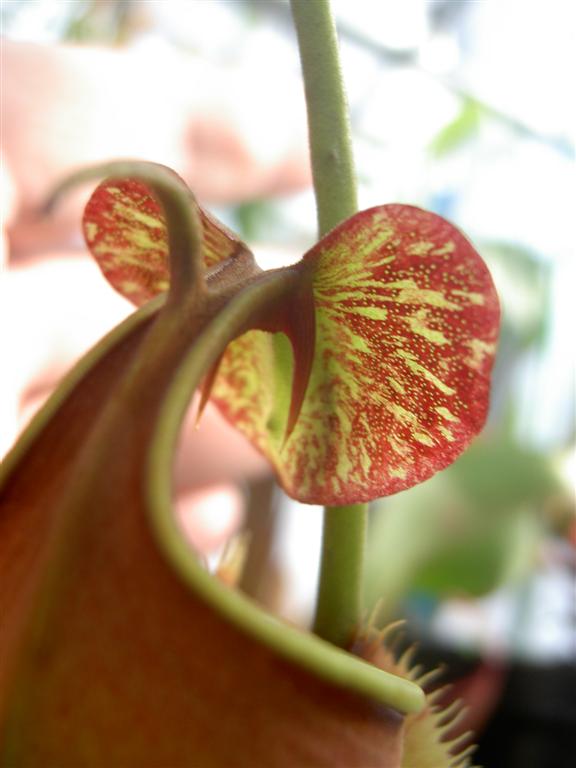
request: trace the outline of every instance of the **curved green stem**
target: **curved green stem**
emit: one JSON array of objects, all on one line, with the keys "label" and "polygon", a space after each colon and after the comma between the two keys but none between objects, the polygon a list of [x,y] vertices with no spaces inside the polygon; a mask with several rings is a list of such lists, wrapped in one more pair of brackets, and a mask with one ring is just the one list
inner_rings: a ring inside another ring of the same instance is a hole
[{"label": "curved green stem", "polygon": [[52,210],[69,190],[83,183],[97,179],[107,178],[126,179],[138,179],[150,187],[162,206],[165,216],[168,235],[168,250],[170,258],[170,285],[167,300],[169,304],[177,305],[181,302],[196,303],[201,295],[206,295],[205,269],[202,254],[202,227],[195,209],[190,200],[190,192],[182,180],[169,168],[152,162],[127,160],[109,162],[82,169],[68,177],[52,191],[44,207],[46,212]]},{"label": "curved green stem", "polygon": [[[296,29],[304,81],[308,117],[310,149],[320,237],[357,211],[357,193],[348,108],[340,66],[337,36],[329,0],[290,0]],[[367,504],[359,504],[340,507],[326,507],[324,515],[320,578],[315,618],[313,627],[316,634],[340,647],[348,647],[360,623],[362,611],[361,597],[367,515]]]},{"label": "curved green stem", "polygon": [[[241,327],[257,307],[278,301],[278,297],[294,289],[293,276],[285,270],[254,283],[235,296],[207,326],[170,380],[170,389],[166,392],[161,410],[156,417],[154,436],[149,451],[146,471],[148,514],[159,545],[172,566],[190,588],[230,621],[281,655],[330,683],[340,685],[407,714],[420,711],[425,703],[424,693],[414,682],[384,671],[309,634],[277,620],[240,592],[224,586],[206,571],[191,554],[189,545],[182,536],[171,506],[171,469],[180,428],[193,392],[222,349],[231,340],[233,328]],[[344,516],[347,508],[351,514],[354,509],[341,507],[339,513]],[[135,374],[134,381],[141,381],[142,377]]]}]

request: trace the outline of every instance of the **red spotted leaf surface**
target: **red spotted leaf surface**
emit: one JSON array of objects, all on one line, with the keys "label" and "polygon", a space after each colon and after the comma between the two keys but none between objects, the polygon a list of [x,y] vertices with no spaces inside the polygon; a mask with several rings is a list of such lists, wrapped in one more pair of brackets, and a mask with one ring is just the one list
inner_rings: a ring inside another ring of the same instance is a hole
[{"label": "red spotted leaf surface", "polygon": [[[489,273],[474,247],[452,224],[432,213],[407,205],[386,205],[358,213],[331,232],[308,252],[297,267],[302,273],[302,289],[293,295],[293,307],[283,314],[296,326],[283,335],[253,329],[232,343],[224,353],[211,395],[222,412],[271,461],[286,492],[303,502],[335,505],[365,501],[410,488],[452,463],[482,428],[488,408],[491,372],[499,327],[499,302]],[[85,231],[88,245],[113,286],[138,305],[168,287],[166,227],[158,205],[141,182],[108,181],[99,186],[86,208]],[[205,259],[208,266],[249,251],[243,243],[197,206],[204,229]],[[310,311],[310,288],[316,322],[301,324]],[[260,316],[255,326],[265,327]]]},{"label": "red spotted leaf surface", "polygon": [[455,227],[437,215],[410,206],[388,205],[360,212],[327,235],[303,257],[302,267],[312,269],[316,319],[316,341],[313,368],[299,418],[288,440],[284,441],[292,362],[289,347],[279,339],[254,330],[231,346],[224,358],[214,392],[214,399],[228,418],[273,462],[285,491],[302,501],[334,505],[365,501],[412,487],[451,463],[483,427],[489,400],[490,379],[499,323],[498,300],[489,272],[472,245]]},{"label": "red spotted leaf surface", "polygon": [[[140,305],[168,289],[169,280],[168,247],[166,223],[160,206],[144,182],[128,179],[121,180],[109,179],[100,184],[91,197],[84,212],[83,223],[84,236],[88,246],[105,276],[115,289],[135,304]],[[203,228],[203,251],[205,266],[210,268],[223,261],[249,253],[248,249],[235,235],[200,206],[190,192],[190,205],[196,208]]]}]

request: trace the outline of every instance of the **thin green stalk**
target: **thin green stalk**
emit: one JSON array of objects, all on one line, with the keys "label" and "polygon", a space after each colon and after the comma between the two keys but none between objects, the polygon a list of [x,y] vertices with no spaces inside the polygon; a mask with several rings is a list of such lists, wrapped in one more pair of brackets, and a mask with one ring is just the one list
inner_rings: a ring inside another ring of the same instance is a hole
[{"label": "thin green stalk", "polygon": [[296,29],[304,81],[307,108],[310,149],[320,237],[357,211],[357,193],[348,108],[339,60],[338,43],[334,21],[331,13],[329,0],[291,0],[292,13]]},{"label": "thin green stalk", "polygon": [[319,583],[313,629],[316,634],[341,647],[348,647],[361,618],[362,608],[362,589],[367,519],[367,504],[362,504],[325,508],[324,515]]},{"label": "thin green stalk", "polygon": [[[310,149],[320,237],[357,211],[357,193],[347,101],[340,67],[337,36],[329,0],[290,0],[296,29],[304,81],[308,118]],[[360,622],[362,610],[361,598],[367,515],[367,505],[359,504],[340,507],[326,507],[324,516],[319,588],[313,629],[316,634],[340,647],[348,647]]]}]

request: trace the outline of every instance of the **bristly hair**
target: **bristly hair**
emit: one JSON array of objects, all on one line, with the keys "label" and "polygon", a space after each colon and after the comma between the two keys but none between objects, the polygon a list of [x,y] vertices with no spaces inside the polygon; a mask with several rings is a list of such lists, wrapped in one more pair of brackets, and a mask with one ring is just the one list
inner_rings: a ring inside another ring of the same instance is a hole
[{"label": "bristly hair", "polygon": [[419,713],[406,716],[403,755],[401,768],[474,768],[471,757],[476,748],[472,741],[474,735],[470,732],[459,733],[459,727],[467,709],[460,699],[447,704],[443,703],[449,690],[450,685],[438,685],[438,680],[444,670],[440,667],[427,672],[419,665],[414,665],[415,644],[401,650],[405,642],[404,621],[397,621],[382,629],[376,629],[371,618],[367,626],[354,641],[353,652],[385,671],[408,679],[420,685],[426,693],[426,707]]}]

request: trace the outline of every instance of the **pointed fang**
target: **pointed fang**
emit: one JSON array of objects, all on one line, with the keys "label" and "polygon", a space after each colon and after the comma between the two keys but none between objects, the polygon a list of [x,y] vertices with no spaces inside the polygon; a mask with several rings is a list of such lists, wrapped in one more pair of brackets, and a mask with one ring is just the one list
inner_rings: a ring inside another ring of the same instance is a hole
[{"label": "pointed fang", "polygon": [[294,365],[290,405],[283,443],[283,448],[291,435],[299,417],[306,393],[313,365],[315,353],[316,328],[314,299],[311,285],[306,280],[302,285],[290,308],[288,315],[286,333],[291,343],[294,360]]},{"label": "pointed fang", "polygon": [[200,398],[196,414],[195,426],[198,427],[206,406],[210,398],[211,393],[219,368],[223,355],[222,353],[207,373],[202,384],[200,394]]}]

